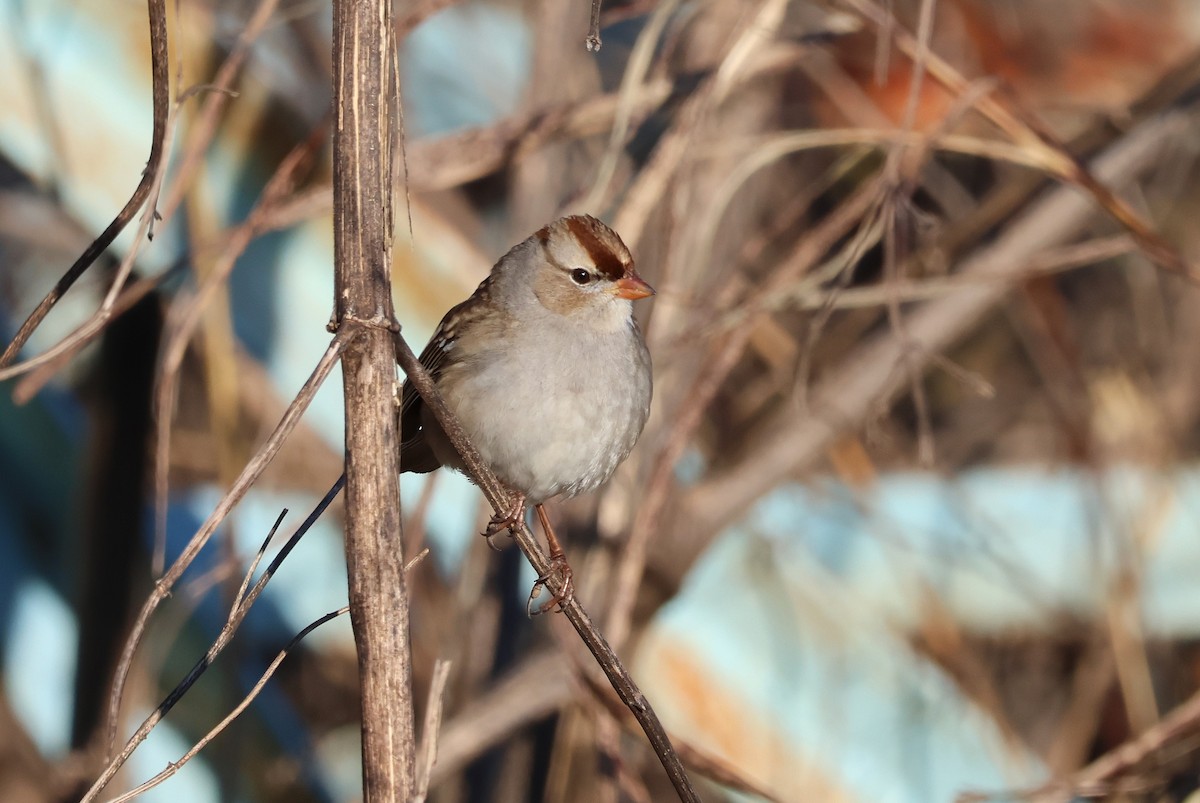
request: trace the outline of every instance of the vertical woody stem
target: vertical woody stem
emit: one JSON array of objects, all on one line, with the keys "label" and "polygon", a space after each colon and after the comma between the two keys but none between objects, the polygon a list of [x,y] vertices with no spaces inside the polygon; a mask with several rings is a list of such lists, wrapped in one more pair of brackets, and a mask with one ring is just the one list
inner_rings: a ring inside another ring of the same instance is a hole
[{"label": "vertical woody stem", "polygon": [[346,553],[351,617],[358,654],[361,687],[364,797],[366,801],[407,801],[413,787],[416,742],[412,702],[408,603],[401,548],[397,437],[393,403],[395,372],[392,341],[395,325],[390,283],[392,218],[389,110],[394,91],[391,75],[393,45],[389,0],[337,0],[333,3],[334,129],[335,325],[360,328],[343,359],[346,420]]}]

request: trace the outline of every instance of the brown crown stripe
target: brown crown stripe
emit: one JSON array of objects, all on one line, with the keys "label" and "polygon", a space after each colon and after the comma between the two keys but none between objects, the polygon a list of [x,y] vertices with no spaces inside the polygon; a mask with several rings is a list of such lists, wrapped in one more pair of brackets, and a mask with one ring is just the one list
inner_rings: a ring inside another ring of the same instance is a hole
[{"label": "brown crown stripe", "polygon": [[593,226],[598,224],[588,225],[593,222],[587,218],[579,216],[574,216],[566,219],[567,226],[590,256],[597,271],[606,279],[610,281],[615,281],[621,278],[626,272],[626,266],[613,250],[598,237]]}]

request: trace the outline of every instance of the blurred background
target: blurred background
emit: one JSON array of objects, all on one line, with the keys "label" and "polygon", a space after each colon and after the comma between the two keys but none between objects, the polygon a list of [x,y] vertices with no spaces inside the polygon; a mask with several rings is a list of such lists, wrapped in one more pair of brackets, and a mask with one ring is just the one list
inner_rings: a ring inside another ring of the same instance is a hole
[{"label": "blurred background", "polygon": [[[590,7],[582,0],[417,0],[395,4],[404,118],[398,121],[394,284],[398,316],[414,349],[509,247],[559,214],[588,211],[617,228],[658,295],[639,309],[655,363],[655,409],[638,449],[601,492],[553,506],[583,602],[619,650],[681,749],[706,800],[937,802],[1028,799],[1027,791],[1128,801],[1195,801],[1200,783],[1200,533],[1200,268],[1199,4],[1186,0],[608,0],[601,15],[602,51],[584,49]],[[138,242],[119,315],[91,343],[0,383],[0,800],[75,800],[101,770],[108,685],[134,612],[279,419],[327,345],[332,291],[329,3],[309,0],[179,0],[169,5],[171,113],[169,164],[151,241],[139,240],[137,219],[45,320],[21,356],[44,354],[89,319]],[[477,534],[491,511],[461,476],[403,477],[404,555],[431,552],[410,574],[417,717],[423,716],[435,660],[451,660],[432,801],[670,801],[662,769],[561,616],[525,617],[531,572],[512,546],[493,553]],[[152,130],[147,6],[133,0],[0,0],[0,340],[6,343],[48,289],[125,203],[145,168]],[[312,632],[233,725],[145,799],[180,801],[343,801],[361,796],[355,647],[344,618]],[[156,616],[133,663],[118,734],[122,742],[212,644],[254,552],[283,508],[288,535],[341,472],[341,378],[334,374],[265,476],[241,502]],[[233,708],[297,631],[346,600],[339,502],[290,554],[226,652],[135,753],[101,799],[125,792],[169,766]]]}]

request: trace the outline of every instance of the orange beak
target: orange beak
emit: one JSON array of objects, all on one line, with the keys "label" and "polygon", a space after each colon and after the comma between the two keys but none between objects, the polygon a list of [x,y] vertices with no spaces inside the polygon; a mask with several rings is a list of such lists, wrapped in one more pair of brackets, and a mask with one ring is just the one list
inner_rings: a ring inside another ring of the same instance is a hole
[{"label": "orange beak", "polygon": [[620,279],[615,284],[617,296],[631,301],[655,295],[655,290],[636,273],[632,273]]}]

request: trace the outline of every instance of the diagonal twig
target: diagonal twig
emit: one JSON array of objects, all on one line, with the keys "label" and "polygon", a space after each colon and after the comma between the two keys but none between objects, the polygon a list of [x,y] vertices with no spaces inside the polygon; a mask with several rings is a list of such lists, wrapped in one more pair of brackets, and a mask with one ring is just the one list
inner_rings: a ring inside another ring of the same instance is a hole
[{"label": "diagonal twig", "polygon": [[326,136],[326,127],[324,121],[315,127],[308,138],[294,147],[280,163],[264,187],[252,210],[242,222],[227,232],[223,244],[193,297],[172,307],[158,365],[154,396],[156,427],[154,458],[154,492],[155,528],[152,570],[156,575],[161,573],[165,560],[167,481],[167,472],[171,443],[172,412],[175,408],[179,375],[188,345],[205,312],[227,280],[239,258],[252,241],[266,230],[265,220],[281,201],[286,198],[311,164],[315,153]]},{"label": "diagonal twig", "polygon": [[737,305],[746,315],[722,337],[715,340],[711,352],[684,395],[687,404],[677,411],[665,442],[655,456],[646,494],[634,517],[629,536],[623,545],[606,624],[610,636],[616,644],[621,645],[629,635],[637,590],[644,573],[650,539],[659,528],[668,503],[677,464],[692,436],[701,424],[709,404],[743,355],[767,299],[805,274],[848,232],[862,221],[876,203],[880,190],[879,181],[869,181],[803,238],[770,282]]},{"label": "diagonal twig", "polygon": [[438,659],[434,666],[427,703],[422,735],[418,750],[418,764],[415,789],[411,803],[425,803],[437,758],[445,691],[452,662],[447,660]]},{"label": "diagonal twig", "polygon": [[212,142],[220,121],[221,113],[234,96],[232,85],[249,55],[252,47],[262,33],[275,11],[279,0],[261,0],[242,29],[235,44],[219,68],[211,83],[209,91],[190,129],[187,142],[178,161],[178,166],[173,172],[173,185],[164,199],[161,211],[164,219],[169,219],[181,203],[198,169]]},{"label": "diagonal twig", "polygon": [[[287,511],[282,512],[260,547],[245,575],[225,623],[214,642],[183,679],[143,722],[118,753],[112,759],[80,803],[86,803],[94,798],[111,780],[149,733],[187,692],[212,664],[232,639],[247,614],[281,564],[339,494],[344,484],[340,479],[330,490],[288,540],[252,588],[249,583]],[[229,718],[229,722],[240,708]]]},{"label": "diagonal twig", "polygon": [[170,763],[167,768],[134,789],[114,799],[109,803],[123,803],[136,797],[157,786],[178,772],[180,768],[193,758],[231,723],[254,701],[286,657],[308,634],[322,625],[349,612],[349,606],[344,606],[322,616],[299,631],[277,655],[242,701],[236,706],[214,727],[179,759]]},{"label": "diagonal twig", "polygon": [[112,243],[151,195],[164,165],[164,159],[169,103],[169,74],[165,0],[148,0],[151,54],[153,117],[150,155],[139,184],[125,205],[108,226],[84,251],[42,300],[21,326],[0,357],[0,368],[11,364],[23,346],[56,304],[83,274]]},{"label": "diagonal twig", "polygon": [[[809,415],[797,418],[790,409],[763,423],[761,431],[771,433],[770,440],[748,443],[745,453],[754,455],[753,470],[739,464],[721,470],[686,492],[678,509],[686,512],[669,531],[655,539],[655,552],[672,555],[670,575],[676,581],[713,536],[781,479],[815,459],[839,434],[859,425],[894,398],[905,378],[892,371],[905,345],[885,334],[867,341],[820,382],[810,394]],[[1034,255],[1071,239],[1097,212],[1090,198],[1081,197],[1074,187],[1060,186],[1039,197],[997,240],[964,259],[955,275],[965,283],[957,293],[933,300],[913,311],[907,323],[910,334],[920,345],[919,361],[925,365],[978,322],[1005,294],[1015,278],[1023,277],[1025,264]],[[1186,111],[1172,111],[1141,124],[1091,165],[1097,177],[1113,186],[1121,186],[1148,167],[1167,145],[1191,129]],[[697,538],[697,524],[705,535]]]},{"label": "diagonal twig", "polygon": [[1033,800],[1039,803],[1065,803],[1083,796],[1096,797],[1108,794],[1121,778],[1170,745],[1195,736],[1200,729],[1200,692],[1166,714],[1157,724],[1099,757],[1075,773],[1064,778],[1054,779],[1035,789],[991,793],[972,791],[960,793],[956,799],[956,803],[983,803],[987,801]]},{"label": "diagonal twig", "polygon": [[114,748],[124,687],[137,649],[145,632],[149,619],[231,510],[242,498],[270,463],[295,427],[317,391],[334,367],[351,338],[352,326],[335,336],[316,367],[263,446],[247,465],[229,490],[168,570],[156,583],[153,590],[139,612],[118,662],[109,699],[106,747],[110,751]]},{"label": "diagonal twig", "polygon": [[[1019,144],[1044,156],[1044,170],[1064,180],[1075,183],[1092,196],[1102,209],[1133,236],[1146,255],[1162,268],[1182,275],[1194,282],[1200,281],[1200,270],[1163,239],[1150,223],[1075,157],[1057,137],[1031,113],[1022,110],[1010,92],[1003,101],[995,97],[980,97],[975,107]],[[845,0],[846,4],[858,14],[887,33],[908,57],[923,64],[931,77],[956,95],[963,95],[969,91],[969,82],[952,65],[921,45],[917,38],[897,22],[891,12],[871,0]]]}]

